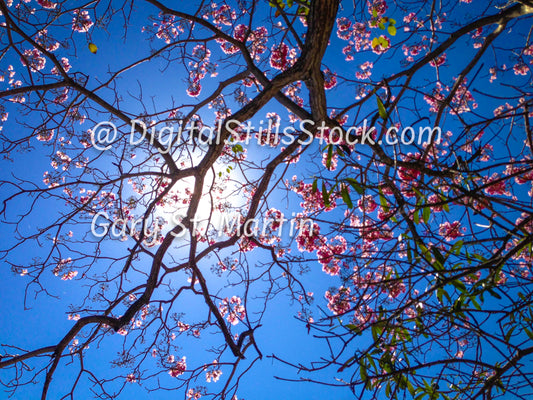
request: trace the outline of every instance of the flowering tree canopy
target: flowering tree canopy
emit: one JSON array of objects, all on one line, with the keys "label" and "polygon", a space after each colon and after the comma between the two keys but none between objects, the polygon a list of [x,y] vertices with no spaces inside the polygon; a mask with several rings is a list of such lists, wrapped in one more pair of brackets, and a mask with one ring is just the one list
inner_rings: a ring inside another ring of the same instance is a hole
[{"label": "flowering tree canopy", "polygon": [[533,395],[533,175],[532,0],[443,1],[237,0],[177,2],[152,0],[118,1],[0,0],[0,49],[1,187],[3,310],[0,337],[0,380],[4,393],[15,398],[136,398],[156,392],[158,398],[211,399],[263,398],[258,379],[266,365],[274,365],[276,382],[357,399],[526,399]]}]

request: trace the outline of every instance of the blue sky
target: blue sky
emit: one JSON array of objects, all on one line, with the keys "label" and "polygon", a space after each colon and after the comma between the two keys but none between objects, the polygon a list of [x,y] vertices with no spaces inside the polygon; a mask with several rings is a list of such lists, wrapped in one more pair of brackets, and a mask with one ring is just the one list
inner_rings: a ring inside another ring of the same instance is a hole
[{"label": "blue sky", "polygon": [[[287,296],[283,293],[271,301],[256,335],[256,340],[264,358],[245,375],[238,389],[239,399],[270,399],[274,396],[283,398],[320,399],[327,397],[342,399],[354,398],[348,388],[334,389],[327,386],[304,383],[297,384],[276,379],[276,376],[299,379],[298,371],[268,357],[273,354],[288,361],[304,364],[327,352],[327,344],[307,333],[306,325],[294,318],[299,310],[298,304],[291,304]],[[0,315],[0,344],[15,343],[26,350],[57,343],[74,322],[67,320],[70,304],[80,304],[80,294],[87,290],[83,280],[62,281],[47,271],[43,278],[50,295],[34,296],[33,291],[26,292],[25,287],[30,278],[15,275],[5,261],[0,270],[0,278],[4,283],[0,296],[0,304],[4,310]],[[126,42],[122,42],[123,26],[118,23],[111,24],[107,32],[97,29],[92,30],[91,39],[99,48],[96,55],[90,53],[86,47],[87,39],[84,34],[74,34],[78,57],[70,60],[74,70],[86,72],[89,77],[89,88],[108,78],[108,70],[115,70],[149,53],[150,45],[140,27],[150,23],[144,18],[155,10],[142,2],[131,19]],[[139,95],[139,83],[149,112],[171,107],[172,99],[176,104],[196,102],[185,96],[184,76],[157,59],[123,74],[115,88],[123,95],[121,107],[136,116],[144,111],[131,96]],[[53,150],[33,141],[34,148],[25,153],[11,153],[13,161],[1,160],[0,179],[19,177],[29,181],[41,182],[43,171],[50,170],[48,155]],[[369,59],[375,62],[373,77],[375,81],[401,68],[401,48],[381,62],[374,54],[366,54],[351,64],[336,62],[345,43],[333,36],[323,64],[343,76],[353,78],[358,65]],[[121,349],[123,337],[114,333],[98,344],[92,344],[84,361],[104,376],[129,374],[128,368],[110,368],[109,363]],[[190,337],[180,338],[181,352],[175,356],[186,356],[191,366],[211,361],[203,350],[220,338],[212,330],[199,340]],[[324,292],[331,286],[339,286],[339,278],[325,275],[316,261],[306,262],[309,272],[300,277],[309,291],[315,292],[316,302],[322,302]],[[29,231],[45,225],[59,213],[68,211],[61,200],[49,199],[34,209],[20,229]],[[470,59],[473,51],[471,43],[460,42],[439,72],[442,79],[450,82]],[[120,398],[157,399],[177,398],[173,391],[148,392],[135,383],[126,385]],[[72,366],[62,364],[55,376],[49,398],[59,398],[63,393],[63,382],[71,382],[78,365],[75,359]],[[31,244],[9,253],[9,262],[22,268],[33,258],[45,254],[46,250]],[[340,107],[355,99],[355,89],[350,84],[329,93],[329,107]],[[273,194],[269,202],[289,215],[297,209],[300,199],[293,193],[289,197]],[[299,178],[320,172],[313,160],[303,160],[300,164],[291,166],[284,178],[290,178],[294,173]],[[186,320],[205,312],[201,299],[190,295],[181,303]],[[501,46],[522,38],[529,31],[528,23],[521,23],[510,33],[499,38],[496,43]],[[492,61],[488,52],[481,61],[485,63],[478,76],[475,86],[481,90],[489,87],[488,68]],[[218,79],[205,79],[202,94],[209,93],[221,78],[235,73],[230,65],[221,65]],[[101,250],[123,255],[133,241],[106,241]],[[11,225],[3,219],[0,229],[4,249],[17,242]],[[20,388],[13,398],[38,398],[43,379],[38,383]],[[478,112],[489,116],[501,100],[479,96]],[[232,277],[216,278],[215,274],[205,273],[216,282],[211,289],[221,291],[221,297],[232,295],[231,290],[225,287]],[[412,84],[422,86],[435,80],[435,70],[427,65]],[[4,131],[15,137],[25,130],[14,117],[4,125]],[[17,215],[28,210],[29,200],[19,200],[9,207],[9,216]],[[362,114],[375,114],[375,102],[368,102],[359,116],[351,115],[348,123],[359,123]],[[281,106],[269,104],[252,120],[255,124],[269,112],[283,113]],[[246,148],[250,158],[259,158],[266,154],[265,149],[253,144]],[[75,398],[90,397],[90,384],[85,381],[78,387]],[[516,77],[508,70],[506,83],[521,85],[531,76]],[[259,251],[249,257],[250,265],[259,268],[265,254]],[[331,380],[332,376],[341,376],[330,369],[312,376],[317,380]],[[414,123],[415,113],[407,109],[401,114],[404,125]],[[441,124],[454,134],[460,125],[455,121],[446,119]],[[497,94],[502,97],[514,95],[514,88],[498,86]],[[73,226],[75,237],[83,239],[88,233],[80,227]],[[216,389],[222,386],[222,382],[207,384],[199,378],[198,385]],[[408,35],[400,31],[392,40],[393,44],[406,39]],[[254,286],[255,293],[261,294],[267,287],[263,282]],[[165,374],[161,378],[161,386],[173,383],[172,378]],[[2,186],[2,199],[14,191],[12,187]],[[497,132],[492,132],[497,155],[497,143],[504,142]],[[139,284],[142,278],[139,274],[132,274],[131,285]],[[181,272],[171,283],[179,286],[180,279],[187,279]],[[389,11],[389,16],[401,21],[402,13]],[[344,211],[344,206],[330,215],[338,219]],[[460,5],[455,12],[461,16],[468,5]],[[92,244],[81,244],[80,248],[90,252],[93,248]],[[363,346],[369,339],[365,335],[357,343]],[[8,62],[18,66],[19,60],[12,56]],[[105,168],[108,160],[104,155],[99,164]],[[111,98],[111,91],[102,91],[103,98]],[[220,52],[212,43],[209,47],[217,56]],[[255,309],[251,306],[247,313],[253,318]],[[426,103],[416,103],[417,108],[427,107]],[[176,249],[176,257],[183,255],[183,250]],[[124,380],[117,380],[117,388],[124,384]],[[7,392],[0,392],[0,398],[7,398]],[[92,128],[86,123],[79,131]],[[202,267],[207,271],[210,266],[207,261]],[[11,376],[0,372],[0,379]],[[93,149],[88,152],[94,157],[97,151]],[[24,299],[29,309],[24,311]],[[107,267],[105,258],[100,265]],[[427,114],[432,123],[434,115]],[[213,115],[204,115],[208,121]]]}]

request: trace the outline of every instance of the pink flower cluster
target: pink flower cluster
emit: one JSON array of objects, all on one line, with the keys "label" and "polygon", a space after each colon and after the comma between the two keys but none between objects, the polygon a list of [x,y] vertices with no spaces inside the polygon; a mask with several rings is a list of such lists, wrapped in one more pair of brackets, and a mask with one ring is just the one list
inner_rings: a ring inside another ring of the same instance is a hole
[{"label": "pink flower cluster", "polygon": [[208,371],[206,371],[206,381],[209,382],[217,382],[222,374],[222,371],[215,367],[218,365],[218,361],[214,359],[213,364],[215,366]]},{"label": "pink flower cluster", "polygon": [[332,198],[329,206],[325,207],[323,196],[320,190],[313,190],[313,184],[306,184],[301,181],[293,189],[297,194],[301,195],[304,201],[300,205],[302,209],[306,213],[322,210],[329,211],[333,210],[336,206],[335,200]]},{"label": "pink flower cluster", "polygon": [[49,0],[37,0],[37,3],[41,6],[46,9],[54,9],[57,7],[57,3],[54,3]]},{"label": "pink flower cluster", "polygon": [[343,54],[345,55],[346,61],[353,61],[355,53],[364,50],[371,49],[371,43],[370,39],[371,33],[367,26],[360,22],[353,23],[346,17],[337,18],[337,36],[343,40],[348,41],[348,45],[343,48]]},{"label": "pink flower cluster", "polygon": [[[248,27],[242,24],[238,24],[233,33],[234,38],[241,42],[248,42],[247,48],[252,58],[258,61],[260,60],[260,55],[266,52],[267,47],[266,44],[268,40],[268,32],[266,28],[262,26],[255,29],[255,30],[248,32]],[[222,39],[218,38],[216,40],[221,46],[222,51],[227,54],[233,54],[239,51],[238,47]]]},{"label": "pink flower cluster", "polygon": [[[453,115],[468,112],[478,107],[474,99],[471,93],[467,88],[466,79],[464,79],[454,94],[451,103],[449,113]],[[446,98],[446,92],[449,92],[449,88],[444,86],[438,81],[431,96],[427,95],[424,96],[424,100],[430,105],[430,111],[434,112],[438,112],[444,99]]]},{"label": "pink flower cluster", "polygon": [[441,235],[447,241],[451,241],[463,235],[461,228],[461,225],[459,221],[455,221],[451,223],[447,221],[439,225],[439,235]]},{"label": "pink flower cluster", "polygon": [[175,16],[171,15],[164,15],[160,13],[159,16],[160,20],[153,23],[153,29],[154,27],[156,37],[164,41],[168,44],[172,42],[179,34],[183,32],[183,28],[180,24],[176,24]]},{"label": "pink flower cluster", "polygon": [[237,296],[232,296],[231,299],[225,298],[219,305],[219,311],[222,316],[226,316],[227,321],[231,324],[234,325],[238,324],[240,320],[244,319],[246,315],[245,307],[241,304],[242,302],[241,298]]},{"label": "pink flower cluster", "polygon": [[177,377],[185,373],[185,372],[187,368],[186,362],[186,358],[184,355],[181,360],[177,361],[174,367],[171,368],[168,372],[171,377]]},{"label": "pink flower cluster", "polygon": [[211,52],[203,43],[195,46],[191,54],[191,56],[197,60],[189,62],[189,86],[187,90],[188,96],[195,97],[199,95],[201,91],[201,81],[209,72],[212,76],[216,76],[216,71],[215,73],[216,66],[210,62]]},{"label": "pink flower cluster", "polygon": [[270,64],[273,68],[284,71],[294,63],[296,58],[296,49],[289,49],[288,45],[282,42],[281,44],[273,46],[271,50]]},{"label": "pink flower cluster", "polygon": [[93,25],[94,24],[91,19],[88,10],[74,10],[74,15],[72,23],[72,27],[73,31],[80,32],[88,32]]},{"label": "pink flower cluster", "polygon": [[322,270],[326,273],[334,276],[339,275],[340,271],[341,261],[338,256],[340,256],[347,251],[347,243],[345,238],[341,236],[335,236],[329,244],[325,243],[320,246],[317,251],[318,262],[322,265]]},{"label": "pink flower cluster", "polygon": [[[66,73],[67,72],[71,69],[71,67],[68,58],[64,57],[63,56],[60,60],[62,67]],[[51,69],[51,73],[55,75],[59,75],[59,72],[56,66],[55,66]]]},{"label": "pink flower cluster", "polygon": [[361,80],[368,79],[369,79],[372,74],[373,64],[372,62],[366,61],[366,62],[359,66],[360,70],[361,71],[356,71],[356,78]]},{"label": "pink flower cluster", "polygon": [[224,25],[228,26],[232,25],[232,21],[234,21],[237,17],[236,12],[229,5],[225,4],[219,6],[214,1],[207,9],[203,16],[204,19],[212,18],[214,24],[220,26]]},{"label": "pink flower cluster", "polygon": [[45,67],[46,61],[45,57],[41,53],[38,49],[31,50],[25,50],[21,58],[21,62],[23,66],[29,66],[32,72],[36,72],[41,70]]},{"label": "pink flower cluster", "polygon": [[329,290],[325,292],[325,297],[328,301],[327,307],[336,315],[340,315],[346,313],[351,309],[351,305],[350,301],[351,299],[350,292],[350,288],[342,286],[334,293]]},{"label": "pink flower cluster", "polygon": [[300,231],[296,238],[297,245],[300,251],[312,252],[318,249],[322,242],[322,237],[320,234],[320,229],[319,225],[315,223],[311,226],[308,222],[298,227]]}]

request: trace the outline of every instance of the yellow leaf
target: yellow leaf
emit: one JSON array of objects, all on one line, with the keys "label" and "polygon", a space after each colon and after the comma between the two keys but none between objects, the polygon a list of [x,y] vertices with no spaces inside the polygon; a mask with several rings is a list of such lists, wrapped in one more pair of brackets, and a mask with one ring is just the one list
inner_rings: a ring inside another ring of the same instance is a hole
[{"label": "yellow leaf", "polygon": [[89,43],[88,47],[91,52],[91,53],[96,54],[98,49],[96,45],[93,43]]}]

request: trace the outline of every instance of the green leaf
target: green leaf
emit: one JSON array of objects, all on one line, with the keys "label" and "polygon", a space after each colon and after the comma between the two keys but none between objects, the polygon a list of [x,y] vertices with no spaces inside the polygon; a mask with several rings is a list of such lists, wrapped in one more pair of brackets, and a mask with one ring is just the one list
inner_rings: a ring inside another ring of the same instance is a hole
[{"label": "green leaf", "polygon": [[378,109],[379,114],[382,119],[385,120],[388,118],[388,114],[384,105],[379,97],[380,96],[376,96]]},{"label": "green leaf", "polygon": [[371,330],[372,335],[374,342],[377,342],[383,330],[381,325],[377,323],[376,323],[372,325]]},{"label": "green leaf", "polygon": [[480,311],[481,309],[480,305],[479,304],[472,295],[470,298],[469,298],[472,303],[477,310]]},{"label": "green leaf", "polygon": [[358,181],[352,178],[346,178],[345,181],[350,184],[359,195],[363,195],[364,193],[364,189],[360,186]]},{"label": "green leaf", "polygon": [[350,358],[337,370],[337,372],[341,372],[347,367],[355,360],[355,356],[354,356]]},{"label": "green leaf", "polygon": [[333,153],[333,147],[330,143],[330,145],[328,145],[328,149],[326,161],[326,168],[329,170],[331,166],[332,157]]},{"label": "green leaf", "polygon": [[424,207],[423,210],[423,219],[426,224],[429,222],[430,215],[431,211],[429,207]]},{"label": "green leaf", "polygon": [[413,219],[414,223],[418,225],[420,221],[420,219],[419,210],[415,210],[414,214],[413,215]]},{"label": "green leaf", "polygon": [[406,377],[403,374],[399,376],[398,381],[398,385],[401,390],[407,389],[406,388],[408,381]]},{"label": "green leaf", "polygon": [[380,22],[378,25],[379,28],[383,30],[385,29],[385,24],[384,26],[383,22]]},{"label": "green leaf", "polygon": [[318,180],[319,179],[315,178],[312,185],[312,192],[315,193],[318,191],[317,184],[318,186]]},{"label": "green leaf", "polygon": [[361,332],[358,326],[354,324],[348,324],[343,326],[346,328],[358,334]]},{"label": "green leaf", "polygon": [[367,379],[368,378],[367,369],[364,363],[361,362],[360,365],[360,376],[362,381],[365,382]]},{"label": "green leaf", "polygon": [[[424,198],[423,194],[415,187],[410,188],[416,193],[417,197],[417,199]],[[421,204],[418,202],[417,200],[417,204]]]},{"label": "green leaf", "polygon": [[389,210],[388,203],[381,190],[381,188],[379,192],[380,204],[383,209],[383,211],[384,213],[388,213]]},{"label": "green leaf", "polygon": [[450,250],[450,253],[454,253],[456,255],[460,255],[461,250],[463,245],[463,241],[462,240],[458,240],[452,247]]},{"label": "green leaf", "polygon": [[322,183],[322,195],[323,201],[325,206],[328,207],[330,206],[330,197],[324,181]]},{"label": "green leaf", "polygon": [[516,326],[512,327],[505,335],[505,337],[504,337],[506,342],[509,343],[509,341],[513,333],[516,328]]},{"label": "green leaf", "polygon": [[529,338],[533,340],[533,332],[530,330],[524,327],[524,331],[525,331]]},{"label": "green leaf", "polygon": [[391,25],[389,25],[387,29],[389,34],[392,36],[395,36],[397,32],[397,30],[395,26]]},{"label": "green leaf", "polygon": [[396,20],[392,18],[389,18],[389,22],[393,27],[396,23]]},{"label": "green leaf", "polygon": [[466,294],[468,293],[466,289],[466,287],[463,282],[458,279],[454,279],[456,280],[451,281],[452,285],[458,289],[462,292]]},{"label": "green leaf", "polygon": [[433,246],[432,248],[432,252],[436,260],[439,264],[442,268],[444,264],[446,259],[443,256],[437,247]]},{"label": "green leaf", "polygon": [[440,304],[441,303],[442,305],[443,301],[442,299],[444,291],[442,288],[438,288],[436,292],[436,296]]},{"label": "green leaf", "polygon": [[234,153],[243,152],[243,148],[242,145],[238,144],[237,144],[231,148]]},{"label": "green leaf", "polygon": [[409,381],[407,381],[407,388],[409,392],[412,395],[410,396],[414,396],[415,394],[415,389],[411,382]]},{"label": "green leaf", "polygon": [[491,295],[497,299],[501,300],[502,298],[498,293],[493,290],[494,289],[489,288],[488,291]]},{"label": "green leaf", "polygon": [[502,382],[501,379],[497,379],[495,382],[496,387],[498,388],[503,392],[501,393],[505,393],[506,392],[506,388]]},{"label": "green leaf", "polygon": [[341,189],[341,195],[344,201],[350,209],[353,208],[353,204],[350,197],[346,186],[342,184]]},{"label": "green leaf", "polygon": [[[391,387],[390,383],[387,383],[386,387],[385,392],[386,397],[390,398],[391,392]],[[385,373],[386,372],[390,372],[390,368],[386,368],[386,366],[384,366]]]},{"label": "green leaf", "polygon": [[429,252],[429,251],[425,245],[421,243],[418,243],[419,249],[420,247],[421,252],[424,257],[424,259],[430,263],[431,263],[431,255]]}]

